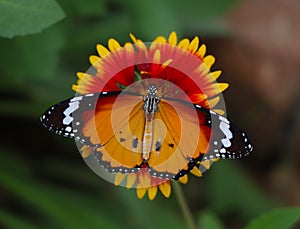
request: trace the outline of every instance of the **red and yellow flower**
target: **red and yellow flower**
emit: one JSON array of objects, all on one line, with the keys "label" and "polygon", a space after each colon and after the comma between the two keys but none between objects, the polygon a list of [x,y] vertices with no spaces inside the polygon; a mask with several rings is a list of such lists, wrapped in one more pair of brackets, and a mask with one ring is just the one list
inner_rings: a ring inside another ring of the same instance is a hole
[{"label": "red and yellow flower", "polygon": [[[114,39],[109,39],[108,44],[108,48],[99,44],[97,46],[98,56],[94,55],[90,56],[90,62],[92,66],[92,71],[85,73],[81,72],[77,72],[78,80],[77,84],[72,86],[73,90],[80,94],[86,94],[107,91],[119,91],[136,82],[138,78],[144,79],[149,78],[156,78],[170,81],[182,89],[188,96],[191,102],[213,110],[220,114],[224,114],[224,110],[218,106],[220,99],[220,94],[228,87],[228,83],[217,83],[216,81],[221,74],[220,70],[211,72],[211,68],[216,59],[211,55],[206,55],[206,46],[203,44],[200,45],[198,36],[191,40],[187,39],[178,40],[176,33],[172,32],[167,39],[162,36],[157,37],[152,43],[146,43],[130,34],[132,42],[127,42],[122,46]],[[141,169],[141,172],[133,174],[126,174],[116,173],[114,182],[117,186],[127,178],[125,186],[131,189],[136,182],[137,194],[138,198],[142,198],[147,193],[150,200],[154,199],[159,189],[165,197],[169,197],[171,192],[170,180],[162,181]],[[204,169],[209,169],[213,161],[208,159],[207,161],[198,162]],[[202,172],[195,166],[190,172],[198,177],[202,176]],[[187,183],[189,177],[185,175],[178,180],[182,183]],[[89,155],[91,150],[87,148],[82,152],[85,152],[84,157]],[[139,75],[136,74],[138,69]],[[173,93],[170,89],[169,93]]]}]

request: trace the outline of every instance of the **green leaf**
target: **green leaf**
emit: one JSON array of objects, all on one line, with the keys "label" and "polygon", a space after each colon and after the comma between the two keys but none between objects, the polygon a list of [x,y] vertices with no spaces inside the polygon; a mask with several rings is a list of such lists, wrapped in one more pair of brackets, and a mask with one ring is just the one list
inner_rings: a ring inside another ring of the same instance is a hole
[{"label": "green leaf", "polygon": [[[11,155],[2,156],[7,154],[5,150],[1,150],[1,154],[0,159],[5,159],[7,161],[0,160],[0,181],[1,187],[21,202],[26,204],[31,209],[35,209],[40,215],[44,216],[47,221],[45,228],[72,228],[76,229],[87,228],[101,228],[105,226],[105,228],[121,228],[118,222],[114,221],[113,217],[109,217],[106,213],[106,207],[99,207],[99,203],[104,204],[104,201],[99,200],[95,201],[96,196],[92,197],[84,193],[80,194],[74,190],[60,188],[52,185],[40,182],[34,179],[30,173],[24,173],[26,165],[19,160],[20,170],[11,168],[2,164],[12,165],[16,159]],[[7,220],[3,223],[8,224],[13,222]],[[30,228],[30,223],[28,223],[28,228]],[[106,198],[108,202],[111,200]],[[22,227],[14,227],[17,228],[24,228]],[[38,218],[36,220],[38,223]]]},{"label": "green leaf", "polygon": [[82,1],[66,0],[62,0],[64,1],[59,1],[60,4],[63,8],[68,16],[73,15],[77,17],[79,16],[90,17],[94,16],[99,17],[103,17],[107,13],[107,9],[106,2],[103,0],[96,0]]},{"label": "green leaf", "polygon": [[36,226],[35,226],[25,220],[22,219],[18,216],[13,215],[10,213],[4,210],[0,209],[0,225],[5,225],[7,229],[8,228],[14,228],[31,229],[37,229],[40,227]]},{"label": "green leaf", "polygon": [[212,0],[191,0],[185,4],[181,3],[183,2],[179,0],[170,0],[169,4],[173,3],[172,4],[171,7],[173,7],[179,17],[183,17],[184,16],[188,19],[194,20],[195,24],[201,22],[201,20],[206,19],[212,19],[220,17],[224,14],[230,9],[234,7],[240,0],[215,0],[212,4]]},{"label": "green leaf", "polygon": [[221,161],[214,164],[211,169],[207,175],[209,175],[209,189],[208,191],[212,209],[219,214],[227,214],[230,212],[239,212],[240,217],[241,217],[245,220],[249,220],[249,218],[252,218],[265,211],[272,209],[274,205],[271,201],[263,192],[259,190],[256,186],[249,178],[245,172],[237,164],[238,161]]},{"label": "green leaf", "polygon": [[230,33],[222,17],[237,4],[241,0],[217,0],[212,3],[210,0],[192,0],[184,2],[180,0],[167,0],[163,1],[155,0],[151,1],[143,0],[138,1],[136,0],[124,1],[116,0],[125,7],[132,20],[133,30],[138,37],[142,37],[144,39],[152,39],[158,35],[168,36],[171,31],[176,31],[179,36],[184,32],[191,35],[195,33],[199,34],[199,30],[202,36],[206,34],[216,34],[221,35]]},{"label": "green leaf", "polygon": [[142,78],[140,72],[136,69],[134,72],[134,81],[136,82],[142,80]]},{"label": "green leaf", "polygon": [[172,6],[177,16],[180,20],[181,27],[183,27],[185,32],[191,35],[199,35],[200,33],[200,38],[208,34],[213,35],[227,35],[230,31],[227,26],[223,19],[224,15],[237,4],[241,0],[217,0],[213,1],[207,0],[191,0],[186,4],[182,4],[182,1],[178,0],[172,1]]},{"label": "green leaf", "polygon": [[263,214],[259,217],[250,222],[245,229],[262,229],[260,228],[269,229],[286,229],[290,228],[296,223],[300,221],[300,207],[291,207],[289,208],[283,208],[275,209]]},{"label": "green leaf", "polygon": [[37,80],[53,78],[55,77],[55,72],[59,58],[59,53],[64,44],[64,38],[63,27],[55,26],[41,33],[30,36],[18,37],[12,40],[0,39],[0,43],[2,51],[0,54],[1,63],[0,63],[2,79],[7,78],[10,82],[27,83],[31,80]]},{"label": "green leaf", "polygon": [[[26,163],[19,161],[20,170],[15,169],[10,167],[15,158],[12,153],[8,155],[9,152],[2,150],[0,156],[0,182],[3,190],[19,202],[21,206],[37,212],[39,217],[34,218],[34,221],[27,219],[27,221],[38,225],[43,223],[43,228],[91,228],[89,229],[98,228],[136,228],[136,225],[143,225],[144,229],[159,228],[172,228],[176,229],[184,228],[184,222],[175,220],[177,216],[176,212],[176,207],[171,205],[175,203],[174,199],[167,199],[158,194],[156,201],[149,201],[146,196],[143,200],[138,200],[134,189],[129,191],[122,187],[116,187],[103,181],[95,175],[88,175],[95,178],[92,187],[86,183],[82,187],[81,193],[76,189],[68,187],[57,186],[36,180],[30,173],[23,173],[26,167]],[[60,164],[52,163],[51,169],[55,171]],[[80,174],[84,171],[77,167],[73,167],[75,172]],[[57,176],[65,177],[63,170],[59,171]],[[77,176],[75,180],[81,182],[80,180],[85,178],[81,176]],[[60,162],[61,168],[64,168],[64,163]],[[106,184],[101,188],[100,183]],[[66,181],[70,182],[67,176]],[[24,227],[14,227],[18,229]],[[2,165],[7,164],[7,166]]]},{"label": "green leaf", "polygon": [[117,85],[121,90],[125,90],[126,88],[127,87],[121,84],[117,83]]},{"label": "green leaf", "polygon": [[119,187],[118,194],[120,198],[118,202],[119,205],[125,207],[128,217],[133,216],[132,219],[132,224],[130,228],[134,228],[138,225],[142,225],[144,229],[161,228],[165,228],[180,229],[185,228],[184,220],[180,217],[178,220],[178,214],[181,214],[181,212],[177,205],[172,204],[176,204],[175,195],[173,195],[168,199],[162,196],[162,194],[158,192],[155,201],[150,201],[147,196],[140,200],[136,196],[136,190],[127,190],[123,187]]},{"label": "green leaf", "polygon": [[199,217],[198,224],[198,228],[211,229],[224,229],[224,227],[219,220],[212,212],[208,211],[204,211],[203,213],[202,211]]},{"label": "green leaf", "polygon": [[63,11],[57,3],[53,0],[0,0],[0,36],[8,38],[11,38],[18,35],[24,35],[36,33],[48,27],[62,19],[65,15]]},{"label": "green leaf", "polygon": [[133,33],[138,37],[143,36],[143,39],[154,39],[157,35],[161,35],[168,36],[171,31],[176,31],[179,35],[181,32],[177,15],[174,12],[172,6],[172,1],[166,1],[154,0],[150,1],[146,0],[132,1],[122,1],[118,0],[120,4],[123,4],[132,19],[133,31],[139,31],[139,33],[135,32]]}]

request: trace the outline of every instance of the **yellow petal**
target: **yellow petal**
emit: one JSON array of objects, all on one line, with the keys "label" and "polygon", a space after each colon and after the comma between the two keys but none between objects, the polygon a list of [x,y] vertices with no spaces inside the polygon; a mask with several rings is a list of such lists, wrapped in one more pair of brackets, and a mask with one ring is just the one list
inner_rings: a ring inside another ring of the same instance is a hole
[{"label": "yellow petal", "polygon": [[147,48],[145,44],[145,43],[140,40],[137,40],[136,45],[136,47],[140,49],[140,50],[145,52],[147,55]]},{"label": "yellow petal", "polygon": [[219,109],[212,109],[213,111],[220,115],[224,115],[225,113],[223,110]]},{"label": "yellow petal", "polygon": [[126,56],[126,60],[130,62],[130,59],[131,61],[134,57],[134,48],[132,44],[128,42],[124,45],[125,52],[124,52]]},{"label": "yellow petal", "polygon": [[138,183],[137,187],[144,187],[144,178],[143,174],[139,174],[138,177]]},{"label": "yellow petal", "polygon": [[215,80],[218,79],[222,72],[223,71],[219,70],[217,71],[211,72],[211,74]]},{"label": "yellow petal", "polygon": [[203,94],[196,94],[192,95],[195,96],[195,102],[198,103],[199,103],[207,99],[207,95]]},{"label": "yellow petal", "polygon": [[108,44],[109,49],[112,51],[116,50],[121,48],[120,44],[114,39],[109,39]]},{"label": "yellow petal", "polygon": [[162,36],[158,36],[153,42],[160,43],[166,43],[166,38]]},{"label": "yellow petal", "polygon": [[170,64],[173,60],[171,59],[169,59],[162,64],[162,68],[164,68]]},{"label": "yellow petal", "polygon": [[116,173],[115,176],[114,184],[117,186],[118,185],[123,181],[126,176],[126,174],[118,173]]},{"label": "yellow petal", "polygon": [[80,149],[82,157],[85,158],[89,156],[93,153],[93,148],[85,145],[84,146],[83,145],[81,149]]},{"label": "yellow petal", "polygon": [[171,193],[171,187],[169,182],[165,182],[161,184],[160,183],[159,188],[160,190],[165,197],[169,198],[169,197]]},{"label": "yellow petal", "polygon": [[128,174],[127,179],[126,188],[128,189],[132,188],[132,187],[134,184],[136,180],[136,176],[137,178],[136,174],[132,173],[133,174]]},{"label": "yellow petal", "polygon": [[177,36],[175,32],[171,32],[168,39],[168,43],[172,45],[176,45],[177,43]]},{"label": "yellow petal", "polygon": [[80,80],[81,79],[87,74],[82,72],[81,72],[77,72],[77,76]]},{"label": "yellow petal", "polygon": [[140,199],[142,199],[146,193],[147,189],[143,188],[137,188],[136,191],[137,197]]},{"label": "yellow petal", "polygon": [[210,160],[204,160],[206,161],[201,161],[200,165],[201,164],[202,165],[207,169],[209,169],[211,165],[211,164]]},{"label": "yellow petal", "polygon": [[206,45],[204,44],[202,44],[196,54],[201,57],[203,58],[205,56],[206,52]]},{"label": "yellow petal", "polygon": [[92,65],[96,65],[98,61],[102,60],[101,59],[100,57],[93,55],[92,54],[89,58],[89,60]]},{"label": "yellow petal", "polygon": [[98,53],[101,58],[102,56],[102,58],[110,53],[110,52],[107,48],[100,44],[99,43],[96,47]]},{"label": "yellow petal", "polygon": [[150,50],[152,51],[155,50],[160,49],[160,43],[156,42],[152,42],[150,46]]},{"label": "yellow petal", "polygon": [[215,58],[211,55],[206,56],[203,60],[204,64],[206,65],[209,70],[214,63],[215,61]]},{"label": "yellow petal", "polygon": [[77,90],[78,90],[78,85],[72,85],[72,90],[79,93]]},{"label": "yellow petal", "polygon": [[186,184],[188,181],[188,176],[186,173],[185,175],[179,178],[179,182],[183,183],[181,184]]},{"label": "yellow petal", "polygon": [[205,75],[208,74],[209,70],[209,69],[205,63],[203,63],[199,65],[195,70],[195,72],[201,74],[201,75]]},{"label": "yellow petal", "polygon": [[139,186],[142,188],[149,188],[151,185],[151,179],[149,174],[140,174],[139,177]]},{"label": "yellow petal", "polygon": [[225,91],[229,86],[229,84],[227,83],[217,83],[217,88],[218,86],[219,93]]},{"label": "yellow petal", "polygon": [[129,35],[133,42],[136,43],[137,43],[137,39],[135,37],[131,32]]},{"label": "yellow petal", "polygon": [[209,95],[211,97],[212,97],[221,93],[228,88],[229,84],[227,83],[215,83],[211,85],[209,85],[209,86],[205,91],[205,93]]},{"label": "yellow petal", "polygon": [[155,197],[157,193],[157,186],[153,186],[149,188],[148,191],[148,198],[151,200],[153,200]]},{"label": "yellow petal", "polygon": [[195,53],[198,48],[199,42],[199,38],[196,36],[191,42],[189,48],[189,50],[193,53]]},{"label": "yellow petal", "polygon": [[72,90],[73,90],[80,94],[86,94],[87,92],[84,88],[80,87],[77,85],[72,85]]},{"label": "yellow petal", "polygon": [[153,63],[159,64],[160,62],[160,50],[157,49],[154,54],[153,61]]},{"label": "yellow petal", "polygon": [[195,165],[191,171],[192,174],[198,177],[201,177],[202,175],[202,174],[199,169],[198,169]]},{"label": "yellow petal", "polygon": [[212,99],[209,99],[208,102],[210,108],[212,108],[216,106],[220,100],[220,97],[218,96]]},{"label": "yellow petal", "polygon": [[188,39],[184,39],[180,41],[178,45],[178,47],[183,49],[187,50],[189,46],[189,40]]},{"label": "yellow petal", "polygon": [[126,47],[126,52],[128,51],[132,52],[130,51],[134,51],[133,46],[130,42],[126,42],[124,46],[125,49]]}]

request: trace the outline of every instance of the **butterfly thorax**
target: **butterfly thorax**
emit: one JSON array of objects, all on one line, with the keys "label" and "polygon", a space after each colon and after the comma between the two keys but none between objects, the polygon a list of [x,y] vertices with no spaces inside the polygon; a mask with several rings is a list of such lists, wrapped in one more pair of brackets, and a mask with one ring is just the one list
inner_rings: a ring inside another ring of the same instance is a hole
[{"label": "butterfly thorax", "polygon": [[142,151],[144,161],[149,159],[152,146],[153,138],[153,129],[154,115],[155,113],[158,109],[159,98],[157,96],[157,90],[155,86],[149,86],[148,90],[148,94],[144,97],[144,107],[143,105],[145,120],[145,124],[143,136],[143,146]]},{"label": "butterfly thorax", "polygon": [[157,90],[155,86],[149,86],[148,90],[148,94],[144,97],[144,104],[143,108],[145,112],[145,116],[147,120],[149,116],[150,119],[154,119],[153,118],[154,113],[158,110],[159,97],[158,99],[157,95]]}]

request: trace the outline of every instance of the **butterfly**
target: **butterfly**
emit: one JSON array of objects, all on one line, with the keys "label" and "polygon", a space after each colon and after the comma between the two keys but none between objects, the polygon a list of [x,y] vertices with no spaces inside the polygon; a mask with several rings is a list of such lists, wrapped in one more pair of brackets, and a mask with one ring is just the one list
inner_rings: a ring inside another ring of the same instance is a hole
[{"label": "butterfly", "polygon": [[127,174],[136,173],[145,168],[151,176],[166,179],[178,179],[188,173],[196,166],[201,172],[201,162],[218,158],[223,159],[227,158],[232,159],[241,158],[249,154],[254,149],[245,132],[226,118],[207,108],[189,101],[183,95],[173,97],[165,92],[166,88],[178,95],[178,92],[167,83],[140,82],[137,86],[118,91],[105,91],[96,93],[79,95],[56,104],[48,109],[40,118],[43,125],[49,130],[57,134],[67,137],[74,138],[83,157],[91,157],[95,162],[103,167],[110,173],[120,173]]}]

